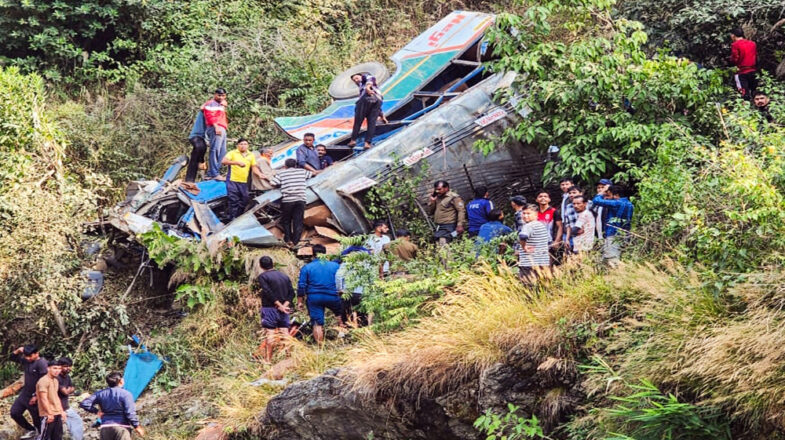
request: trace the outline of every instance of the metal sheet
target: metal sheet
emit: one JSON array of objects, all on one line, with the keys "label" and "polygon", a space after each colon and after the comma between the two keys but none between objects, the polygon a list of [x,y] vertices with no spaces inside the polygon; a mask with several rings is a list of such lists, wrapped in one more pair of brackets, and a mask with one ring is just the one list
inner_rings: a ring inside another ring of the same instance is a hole
[{"label": "metal sheet", "polygon": [[280,241],[268,230],[262,226],[256,218],[254,211],[249,211],[233,220],[231,223],[221,230],[213,234],[207,238],[208,247],[212,247],[223,240],[231,239],[236,237],[242,243],[248,245],[271,245],[280,244]]},{"label": "metal sheet", "polygon": [[[452,63],[451,62],[476,43],[493,22],[494,16],[489,14],[465,11],[454,11],[417,37],[391,57],[397,68],[395,73],[380,86],[384,99],[382,110],[386,115],[408,103],[415,93]],[[276,118],[275,122],[293,138],[298,139],[307,131],[315,134],[317,143],[329,144],[351,132],[356,99],[337,100],[318,114],[299,117],[286,117]],[[287,149],[283,154],[290,154]]]}]

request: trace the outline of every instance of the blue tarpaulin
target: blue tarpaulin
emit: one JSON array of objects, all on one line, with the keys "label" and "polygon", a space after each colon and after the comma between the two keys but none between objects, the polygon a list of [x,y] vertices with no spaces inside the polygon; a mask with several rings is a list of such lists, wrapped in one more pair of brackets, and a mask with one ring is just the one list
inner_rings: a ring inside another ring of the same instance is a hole
[{"label": "blue tarpaulin", "polygon": [[163,361],[154,354],[149,352],[143,345],[141,351],[137,352],[131,351],[124,373],[124,388],[133,394],[134,400],[136,400],[163,365]]},{"label": "blue tarpaulin", "polygon": [[212,180],[206,180],[195,184],[200,190],[199,194],[195,195],[183,189],[180,190],[192,200],[202,203],[208,203],[222,197],[226,197],[227,193],[226,187],[226,183],[222,181]]}]

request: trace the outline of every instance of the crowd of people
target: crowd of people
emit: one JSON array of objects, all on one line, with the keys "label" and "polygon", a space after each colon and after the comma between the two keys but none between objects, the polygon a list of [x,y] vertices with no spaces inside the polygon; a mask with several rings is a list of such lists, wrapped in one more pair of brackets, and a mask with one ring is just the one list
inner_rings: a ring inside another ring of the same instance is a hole
[{"label": "crowd of people", "polygon": [[[617,264],[629,235],[634,208],[623,187],[603,178],[596,184],[594,197],[590,198],[572,179],[566,178],[560,181],[561,199],[558,206],[551,206],[551,194],[544,189],[536,193],[536,203],[528,203],[522,195],[510,197],[510,208],[514,215],[510,225],[504,225],[504,211],[493,204],[488,189],[482,185],[475,188],[475,198],[466,205],[458,194],[450,189],[449,181],[440,180],[434,183],[427,210],[434,224],[433,240],[443,247],[464,234],[478,246],[491,246],[496,238],[514,236],[517,264],[521,281],[532,284],[554,265],[560,264],[567,258],[580,259],[596,248],[609,265]],[[335,261],[323,257],[327,250],[320,244],[312,246],[312,260],[301,269],[296,289],[288,276],[275,269],[273,261],[268,255],[260,259],[261,274],[257,278],[256,286],[262,298],[261,323],[266,333],[263,357],[271,362],[274,348],[285,346],[282,341],[293,334],[290,314],[297,310],[307,310],[313,338],[318,344],[324,341],[325,312],[330,310],[340,327],[347,324],[362,325],[370,323],[373,317],[358,312],[365,288],[363,283],[347,283],[354,269],[347,261],[349,256],[356,253],[379,256],[374,260],[361,260],[364,268],[377,273],[380,279],[405,273],[392,266],[389,260],[406,262],[417,258],[419,250],[412,240],[408,230],[398,230],[393,241],[389,235],[389,224],[380,220],[373,223],[371,232],[361,245],[348,246]],[[499,252],[503,253],[506,249],[501,242]],[[292,168],[308,173],[304,168]]]},{"label": "crowd of people", "polygon": [[[373,231],[362,245],[352,245],[343,250],[338,262],[319,257],[326,254],[326,248],[320,244],[311,245],[312,260],[300,269],[296,291],[290,277],[277,270],[271,257],[265,255],[259,259],[261,272],[256,278],[256,286],[262,299],[261,324],[265,334],[263,357],[269,362],[276,347],[281,347],[284,340],[293,333],[293,325],[290,314],[297,310],[307,310],[312,335],[317,344],[324,341],[325,312],[329,310],[334,316],[341,327],[350,322],[356,325],[368,325],[372,318],[357,311],[365,288],[361,283],[351,287],[347,281],[353,269],[347,263],[347,257],[356,253],[381,256],[388,252],[401,261],[409,261],[417,257],[418,247],[411,240],[411,234],[405,229],[397,230],[397,239],[393,241],[388,235],[389,227],[384,221],[376,221]],[[383,261],[378,265],[379,277],[389,276],[391,270],[389,261]],[[372,264],[366,260],[365,265]],[[369,270],[377,270],[369,266]]]},{"label": "crowd of people", "polygon": [[600,243],[604,260],[613,265],[618,263],[623,245],[628,238],[634,209],[623,186],[613,184],[609,179],[602,179],[596,184],[594,197],[590,199],[570,177],[560,180],[561,200],[558,208],[551,206],[551,194],[544,189],[537,192],[534,203],[528,203],[525,197],[521,195],[510,197],[510,206],[515,215],[512,227],[503,224],[504,212],[494,206],[487,188],[483,186],[475,187],[475,198],[465,205],[460,196],[451,190],[448,182],[441,180],[436,182],[428,204],[428,211],[435,224],[434,240],[441,245],[448,243],[466,231],[469,237],[476,237],[477,243],[488,243],[495,238],[517,232],[519,241],[515,248],[522,279],[530,281],[545,269],[560,264],[564,258],[575,257],[580,258]]},{"label": "crowd of people", "polygon": [[[80,415],[68,402],[75,393],[75,388],[70,375],[73,365],[72,360],[66,356],[51,362],[42,357],[36,345],[26,345],[13,350],[12,359],[20,364],[23,370],[23,384],[10,410],[11,419],[25,432],[20,439],[53,440],[61,440],[64,436],[64,425],[67,429],[72,440],[80,440],[84,439],[84,423]],[[135,411],[135,403],[132,394],[123,388],[123,374],[118,372],[112,372],[106,378],[108,387],[97,392],[81,401],[79,407],[88,412],[98,415],[100,422],[100,440],[130,440],[132,430],[142,437],[146,432],[140,424]],[[25,414],[29,414],[30,421]]]},{"label": "crowd of people", "polygon": [[[251,152],[247,140],[239,139],[234,150],[227,153],[226,148],[228,126],[227,111],[227,91],[219,87],[210,99],[200,106],[188,139],[193,146],[184,182],[193,183],[209,146],[209,152],[204,179],[226,180],[229,205],[226,215],[228,222],[243,213],[249,205],[249,190],[268,190],[278,187],[288,193],[282,205],[282,212],[285,242],[293,247],[298,243],[297,225],[303,223],[305,179],[318,175],[334,163],[325,145],[315,144],[314,133],[305,133],[293,163],[287,159],[284,169],[274,170],[271,163],[274,150],[267,148]],[[448,242],[466,229],[472,237],[478,234],[482,219],[489,215],[491,208],[481,197],[476,198],[466,218],[462,206],[456,206],[461,200],[445,186],[437,184],[428,206],[429,214],[435,218],[437,239],[442,243]],[[772,122],[769,97],[758,89],[757,68],[757,48],[755,42],[745,38],[744,30],[737,28],[730,32],[731,41],[730,62],[735,66],[734,83],[740,94],[756,108],[767,121]],[[358,99],[355,105],[354,123],[348,146],[354,147],[361,132],[362,124],[366,123],[364,150],[371,148],[377,121],[388,122],[382,111],[383,96],[373,75],[357,73],[350,78],[358,87]],[[580,214],[574,210],[566,211],[562,205],[561,214],[570,221]],[[591,200],[578,200],[579,209],[583,204],[592,205]],[[221,166],[228,166],[227,176],[221,175]],[[590,246],[585,240],[578,239],[578,246]],[[296,168],[307,172],[291,171]]]}]

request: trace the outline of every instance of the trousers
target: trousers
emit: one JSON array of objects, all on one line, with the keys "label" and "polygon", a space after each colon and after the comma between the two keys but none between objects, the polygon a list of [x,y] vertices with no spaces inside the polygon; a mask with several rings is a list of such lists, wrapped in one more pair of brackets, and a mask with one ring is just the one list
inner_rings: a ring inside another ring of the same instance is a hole
[{"label": "trousers", "polygon": [[243,213],[248,203],[249,199],[248,184],[241,182],[235,182],[228,179],[226,182],[227,193],[229,208],[229,222]]},{"label": "trousers", "polygon": [[194,137],[189,139],[189,141],[193,147],[190,156],[187,168],[185,180],[187,182],[194,182],[198,171],[199,163],[204,160],[204,156],[207,150],[207,145],[203,137]]},{"label": "trousers", "polygon": [[83,440],[84,432],[83,421],[77,411],[73,408],[69,408],[66,412],[66,424],[72,440]]},{"label": "trousers", "polygon": [[284,234],[284,241],[296,244],[300,241],[303,229],[303,220],[305,208],[305,202],[301,201],[296,202],[281,202],[281,224]]},{"label": "trousers", "polygon": [[[10,410],[10,416],[21,428],[27,431],[32,431],[36,429],[36,426],[40,426],[40,419],[37,405],[30,405],[29,401],[32,397],[23,393],[16,398]],[[24,415],[25,410],[30,413],[33,423],[28,422]]]},{"label": "trousers", "polygon": [[381,109],[382,101],[377,98],[373,98],[368,95],[365,95],[357,101],[355,105],[355,111],[353,127],[351,138],[352,141],[356,141],[361,129],[363,121],[367,119],[367,130],[365,136],[365,142],[371,144],[375,135],[376,126],[377,120],[381,113]]},{"label": "trousers", "polygon": [[61,415],[57,415],[51,423],[47,423],[46,418],[42,418],[40,424],[40,434],[38,438],[40,440],[62,440],[64,432],[63,429],[63,420]]},{"label": "trousers", "polygon": [[742,95],[744,99],[748,100],[752,100],[755,92],[757,88],[757,80],[756,73],[755,71],[747,73],[741,74],[737,74],[734,76],[735,84],[738,90]]},{"label": "trousers", "polygon": [[206,175],[209,178],[215,178],[220,174],[221,162],[226,154],[226,130],[225,128],[219,136],[216,132],[213,126],[207,128],[206,133],[210,144],[210,148],[208,164],[208,169]]}]

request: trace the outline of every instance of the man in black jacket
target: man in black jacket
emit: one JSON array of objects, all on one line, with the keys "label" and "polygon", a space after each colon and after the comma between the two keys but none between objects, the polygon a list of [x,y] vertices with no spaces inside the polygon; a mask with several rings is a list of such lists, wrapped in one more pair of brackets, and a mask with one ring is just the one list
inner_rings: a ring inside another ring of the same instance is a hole
[{"label": "man in black jacket", "polygon": [[290,277],[274,269],[273,260],[268,256],[263,256],[260,260],[260,265],[263,271],[257,278],[257,282],[261,291],[262,303],[261,318],[262,326],[265,330],[267,339],[264,356],[267,362],[271,362],[274,346],[282,344],[282,339],[288,335],[290,324],[289,316],[292,303],[295,297],[295,293]]},{"label": "man in black jacket", "polygon": [[[21,365],[24,371],[24,385],[12,406],[10,412],[11,417],[26,433],[20,438],[25,440],[37,436],[36,427],[41,426],[36,396],[36,385],[39,379],[47,374],[48,364],[47,360],[40,356],[38,348],[34,345],[25,345],[27,346],[17,348],[13,353],[13,359]],[[24,416],[25,411],[29,412],[33,422],[31,425]]]}]

